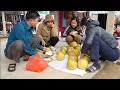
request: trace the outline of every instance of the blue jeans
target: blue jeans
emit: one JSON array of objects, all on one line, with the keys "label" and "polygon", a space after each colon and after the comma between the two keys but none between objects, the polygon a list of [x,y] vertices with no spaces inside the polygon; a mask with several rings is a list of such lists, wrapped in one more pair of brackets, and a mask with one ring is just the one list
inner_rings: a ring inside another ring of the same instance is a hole
[{"label": "blue jeans", "polygon": [[95,34],[93,41],[90,52],[90,58],[94,60],[96,60],[96,62],[98,62],[100,57],[101,57],[107,60],[112,61],[117,61],[115,60],[119,59],[120,55],[120,50],[117,48],[112,48],[99,37],[96,35]]}]

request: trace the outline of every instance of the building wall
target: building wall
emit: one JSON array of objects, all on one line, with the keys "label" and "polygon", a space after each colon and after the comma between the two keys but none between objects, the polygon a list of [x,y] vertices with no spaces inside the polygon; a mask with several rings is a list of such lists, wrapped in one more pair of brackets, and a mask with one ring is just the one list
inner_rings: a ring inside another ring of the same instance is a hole
[{"label": "building wall", "polygon": [[53,11],[49,13],[55,16],[54,17],[55,24],[57,27],[59,32],[58,20],[59,22],[59,11]]},{"label": "building wall", "polygon": [[114,15],[115,17],[114,11],[108,11],[107,18],[106,29],[109,33],[113,35],[114,29]]}]

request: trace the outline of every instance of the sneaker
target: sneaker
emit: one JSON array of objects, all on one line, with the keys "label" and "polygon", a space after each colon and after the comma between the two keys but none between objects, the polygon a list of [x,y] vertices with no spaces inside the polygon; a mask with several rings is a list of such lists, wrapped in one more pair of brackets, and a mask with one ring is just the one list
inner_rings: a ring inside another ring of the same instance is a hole
[{"label": "sneaker", "polygon": [[99,63],[97,64],[94,63],[93,65],[86,69],[86,72],[91,73],[96,71],[100,69],[101,67]]},{"label": "sneaker", "polygon": [[56,48],[52,46],[51,47],[50,46],[51,50],[56,51]]}]

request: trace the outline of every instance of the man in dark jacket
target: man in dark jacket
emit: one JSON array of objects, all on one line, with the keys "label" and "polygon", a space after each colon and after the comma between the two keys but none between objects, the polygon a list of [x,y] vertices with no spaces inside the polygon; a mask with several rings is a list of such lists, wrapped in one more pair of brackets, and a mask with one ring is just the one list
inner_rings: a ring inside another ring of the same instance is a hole
[{"label": "man in dark jacket", "polygon": [[113,61],[117,61],[115,60],[119,59],[120,55],[119,45],[117,40],[110,34],[105,30],[99,26],[99,21],[89,19],[88,21],[86,18],[83,18],[81,21],[81,30],[83,30],[83,27],[86,27],[85,31],[86,35],[86,38],[83,45],[81,52],[81,57],[79,58],[82,58],[83,54],[87,54],[90,49],[90,57],[92,62],[93,60],[93,65],[87,68],[86,71],[89,72],[93,72],[101,68],[99,61],[100,58],[104,58],[106,60]]}]

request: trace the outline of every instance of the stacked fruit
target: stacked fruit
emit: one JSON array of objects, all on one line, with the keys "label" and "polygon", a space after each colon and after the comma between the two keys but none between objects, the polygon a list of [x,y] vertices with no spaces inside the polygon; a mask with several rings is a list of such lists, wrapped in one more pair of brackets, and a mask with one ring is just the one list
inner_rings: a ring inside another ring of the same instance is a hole
[{"label": "stacked fruit", "polygon": [[[45,52],[45,51],[44,51],[37,49],[36,48],[37,52],[40,52],[38,53],[42,55],[41,56],[46,53]],[[53,56],[54,54],[50,48],[48,47],[43,47],[47,49],[46,50],[46,52],[51,51]]]},{"label": "stacked fruit", "polygon": [[66,53],[68,56],[67,67],[68,69],[73,70],[77,68],[77,67],[81,69],[86,69],[87,68],[89,63],[90,63],[90,57],[86,54],[82,56],[84,57],[79,60],[78,59],[79,54],[80,56],[81,49],[81,45],[76,43],[74,40],[70,45],[62,47],[57,53],[57,59],[61,61],[64,60]]}]

